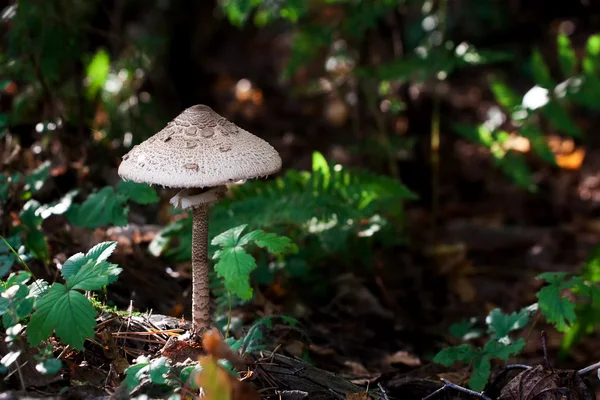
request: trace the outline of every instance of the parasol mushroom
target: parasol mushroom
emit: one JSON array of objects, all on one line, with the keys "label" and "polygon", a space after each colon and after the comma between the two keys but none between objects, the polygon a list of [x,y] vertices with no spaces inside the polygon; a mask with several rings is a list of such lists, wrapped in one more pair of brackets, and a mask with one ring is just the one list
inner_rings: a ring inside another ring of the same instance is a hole
[{"label": "parasol mushroom", "polygon": [[192,208],[193,227],[192,232],[192,332],[201,333],[210,327],[210,302],[208,256],[208,214],[210,205],[224,197],[227,191],[226,184],[248,179],[267,176],[280,170],[282,163],[280,156],[271,145],[224,118],[206,105],[195,105],[185,110],[159,132],[133,148],[123,157],[117,173],[124,179],[136,182],[183,189],[169,201],[175,206],[183,209]]}]

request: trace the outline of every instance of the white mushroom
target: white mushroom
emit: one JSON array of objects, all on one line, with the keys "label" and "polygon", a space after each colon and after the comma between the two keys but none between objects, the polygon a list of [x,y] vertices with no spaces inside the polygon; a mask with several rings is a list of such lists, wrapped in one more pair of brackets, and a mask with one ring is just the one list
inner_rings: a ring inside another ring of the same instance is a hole
[{"label": "white mushroom", "polygon": [[218,114],[206,105],[196,105],[185,110],[158,133],[136,146],[124,156],[117,173],[124,179],[144,183],[184,189],[171,199],[172,205],[182,208],[192,208],[193,217],[192,246],[192,330],[198,333],[210,328],[210,303],[208,259],[208,211],[210,205],[223,198],[227,190],[226,184],[248,179],[267,176],[280,170],[282,163],[280,156],[274,148],[265,141],[242,129]]}]

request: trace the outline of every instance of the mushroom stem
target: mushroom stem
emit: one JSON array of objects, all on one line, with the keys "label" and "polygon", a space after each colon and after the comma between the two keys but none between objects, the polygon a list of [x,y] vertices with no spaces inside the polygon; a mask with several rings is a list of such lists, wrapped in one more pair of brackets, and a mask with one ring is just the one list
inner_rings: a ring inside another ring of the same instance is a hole
[{"label": "mushroom stem", "polygon": [[209,204],[201,204],[193,207],[192,248],[192,331],[196,333],[201,334],[209,328],[210,324],[210,300],[209,277],[208,248],[208,221]]}]

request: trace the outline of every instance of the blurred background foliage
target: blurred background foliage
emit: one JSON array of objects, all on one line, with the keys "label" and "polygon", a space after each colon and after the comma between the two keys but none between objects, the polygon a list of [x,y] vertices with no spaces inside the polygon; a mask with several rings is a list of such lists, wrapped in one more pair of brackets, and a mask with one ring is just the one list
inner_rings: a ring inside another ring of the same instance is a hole
[{"label": "blurred background foliage", "polygon": [[[185,107],[202,102],[273,144],[281,152],[285,171],[276,178],[232,187],[228,199],[217,204],[212,212],[211,237],[240,224],[289,235],[302,250],[283,259],[262,259],[255,275],[257,284],[271,284],[282,276],[307,282],[326,293],[328,284],[318,272],[327,266],[329,273],[373,268],[375,254],[420,241],[435,229],[445,201],[474,202],[498,194],[498,182],[508,182],[508,192],[530,197],[534,209],[553,195],[561,197],[550,216],[532,213],[522,218],[529,223],[546,223],[565,214],[564,205],[575,199],[590,216],[598,212],[600,179],[597,174],[581,178],[575,191],[549,188],[549,181],[566,172],[583,171],[584,160],[593,167],[598,144],[593,132],[600,102],[600,37],[592,28],[599,19],[586,2],[548,4],[542,1],[464,0],[234,0],[187,2],[171,0],[22,0],[3,2],[0,25],[0,149],[2,156],[0,231],[26,261],[37,260],[39,269],[53,276],[47,265],[108,227],[159,226],[149,242],[149,253],[175,263],[190,260],[191,218],[170,208],[168,190],[120,182],[116,172],[121,155],[160,129]],[[407,232],[405,205],[426,210],[428,217],[418,220],[416,231]],[[5,275],[17,260],[4,246],[0,255],[0,272]],[[496,168],[483,177],[483,164]]]}]

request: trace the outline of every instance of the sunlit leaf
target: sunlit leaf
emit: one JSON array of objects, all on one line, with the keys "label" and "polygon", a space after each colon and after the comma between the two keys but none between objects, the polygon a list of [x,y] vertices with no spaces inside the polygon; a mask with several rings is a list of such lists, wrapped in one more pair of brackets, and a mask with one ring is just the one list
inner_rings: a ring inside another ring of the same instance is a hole
[{"label": "sunlit leaf", "polygon": [[570,77],[575,73],[575,69],[577,61],[574,49],[569,38],[565,33],[562,32],[557,35],[558,56],[562,71],[565,77]]},{"label": "sunlit leaf", "polygon": [[88,96],[93,96],[104,86],[110,71],[110,57],[106,50],[102,49],[96,53],[87,67],[88,92]]}]

